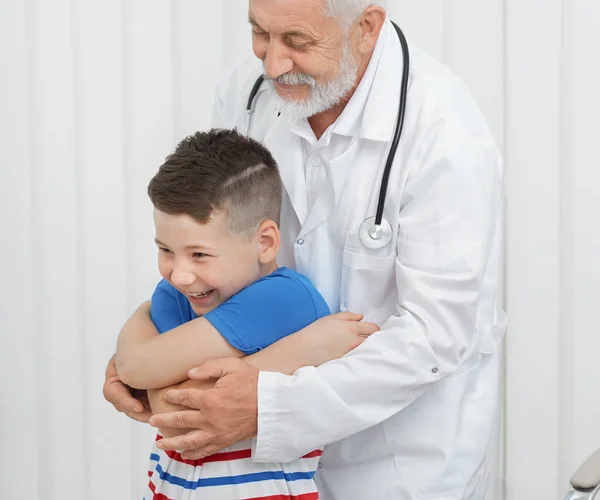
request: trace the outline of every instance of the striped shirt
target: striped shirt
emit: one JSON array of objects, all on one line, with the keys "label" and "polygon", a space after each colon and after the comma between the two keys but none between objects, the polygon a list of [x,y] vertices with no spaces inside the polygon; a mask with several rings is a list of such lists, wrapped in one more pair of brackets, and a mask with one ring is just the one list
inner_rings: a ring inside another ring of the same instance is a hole
[{"label": "striped shirt", "polygon": [[[253,462],[251,458],[251,441],[245,441],[206,458],[195,460],[184,460],[178,452],[160,450],[154,443],[150,458],[148,474],[150,480],[143,500],[195,500],[199,499],[216,500],[315,500],[319,498],[313,478],[321,456],[321,450],[312,452],[297,460],[286,464],[275,463],[269,464]],[[156,442],[163,438],[158,434]]]}]

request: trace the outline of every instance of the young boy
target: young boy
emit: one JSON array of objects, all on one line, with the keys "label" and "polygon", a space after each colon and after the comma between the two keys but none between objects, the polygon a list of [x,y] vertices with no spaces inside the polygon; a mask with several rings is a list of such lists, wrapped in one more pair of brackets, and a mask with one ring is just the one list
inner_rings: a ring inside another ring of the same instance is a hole
[{"label": "young boy", "polygon": [[[137,389],[147,389],[154,413],[172,410],[162,399],[164,387],[184,382],[190,369],[209,359],[249,355],[329,314],[327,303],[307,278],[287,268],[277,268],[276,257],[281,240],[278,227],[282,185],[276,163],[268,151],[258,143],[235,132],[215,130],[186,138],[167,159],[150,183],[148,190],[153,205],[159,268],[163,279],[156,288],[151,301],[151,317],[160,335],[145,337],[132,325],[126,325],[119,338],[116,360],[120,379]],[[150,481],[145,499],[169,500],[200,499],[221,500],[267,498],[310,500],[319,498],[313,480],[321,452],[317,451],[288,464],[254,464],[251,459],[251,442],[244,442],[202,460],[185,460],[177,453],[161,451],[154,442],[149,472]],[[291,371],[311,363],[299,350],[295,361],[277,360],[282,371]],[[192,329],[174,328],[191,321],[197,322]],[[166,433],[178,431],[160,429],[157,441]]]}]

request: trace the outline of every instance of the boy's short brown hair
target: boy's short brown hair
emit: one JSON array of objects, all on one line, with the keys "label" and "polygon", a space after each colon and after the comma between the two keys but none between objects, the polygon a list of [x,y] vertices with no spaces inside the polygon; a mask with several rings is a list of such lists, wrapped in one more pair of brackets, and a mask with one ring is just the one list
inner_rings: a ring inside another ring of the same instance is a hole
[{"label": "boy's short brown hair", "polygon": [[233,130],[221,130],[213,129],[207,132],[198,132],[186,138],[178,144],[173,154],[169,155],[149,184],[147,193],[156,209],[169,214],[187,214],[201,223],[208,223],[214,211],[225,212],[231,231],[235,233],[250,233],[256,230],[264,220],[272,220],[279,224],[279,215],[281,206],[282,184],[276,162],[269,151],[260,143]]}]

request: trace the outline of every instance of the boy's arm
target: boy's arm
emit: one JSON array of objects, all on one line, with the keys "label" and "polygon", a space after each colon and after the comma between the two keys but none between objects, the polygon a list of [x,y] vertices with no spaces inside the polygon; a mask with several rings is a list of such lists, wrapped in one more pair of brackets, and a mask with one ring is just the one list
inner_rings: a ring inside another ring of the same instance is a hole
[{"label": "boy's arm", "polygon": [[[115,359],[119,376],[129,386],[140,389],[154,389],[182,382],[187,379],[187,373],[191,368],[211,359],[227,357],[242,357],[255,352],[305,326],[308,318],[315,315],[315,306],[304,285],[284,277],[277,278],[255,283],[201,318],[192,319],[191,310],[187,301],[181,302],[180,293],[164,280],[159,283],[154,292],[150,303],[143,304],[124,326],[119,337]],[[291,313],[278,317],[276,312],[292,308]]]},{"label": "boy's arm", "polygon": [[192,368],[210,359],[226,357],[244,357],[243,353],[231,346],[215,328],[204,318],[195,319],[160,335],[150,317],[151,302],[147,302],[141,305],[123,327],[118,339],[116,357],[117,370],[120,378],[125,384],[137,389],[156,389],[182,382],[187,379],[187,372]]},{"label": "boy's arm", "polygon": [[[264,371],[278,372],[291,375],[297,370],[305,366],[316,366],[344,355],[364,340],[366,334],[348,335],[344,337],[333,335],[327,339],[313,337],[311,329],[305,329],[295,334],[285,337],[264,349],[254,354],[245,357],[244,361]],[[171,389],[208,389],[213,387],[214,381],[189,380],[159,389],[151,389],[147,391],[149,403],[153,414],[185,410],[190,410],[186,407],[172,404],[165,400],[165,393]],[[157,430],[165,437],[172,437],[185,434],[193,429],[171,428],[161,428]],[[363,315],[353,315],[349,313],[344,313],[348,320],[360,321]]]},{"label": "boy's arm", "polygon": [[[188,371],[209,359],[224,357],[244,357],[243,353],[230,345],[209,322],[200,317],[160,335],[150,317],[150,302],[146,302],[139,307],[125,324],[119,336],[117,351],[115,358],[119,378],[127,385],[141,389],[156,389],[186,381]],[[267,348],[244,358],[250,363],[264,371],[271,371],[289,374],[304,366],[314,366],[343,355],[351,349],[356,338],[340,339],[332,337],[328,339],[311,338],[309,331],[285,337]]]},{"label": "boy's arm", "polygon": [[[311,329],[303,329],[312,314],[316,314],[315,303],[302,284],[284,279],[257,282],[202,318],[189,321],[183,316],[179,316],[176,298],[171,287],[165,282],[158,285],[151,303],[143,304],[124,326],[119,339],[116,360],[119,375],[124,382],[133,387],[145,389],[156,389],[185,381],[190,369],[210,359],[228,357],[244,357],[244,353],[257,353],[247,361],[264,370],[290,373],[303,366],[316,365],[343,355],[357,345],[357,338],[354,334],[342,339],[311,335]],[[277,345],[263,352],[259,350],[273,343]],[[290,337],[284,337],[298,331],[302,331]],[[164,334],[158,335],[157,327]],[[280,314],[287,310],[289,314]]]}]

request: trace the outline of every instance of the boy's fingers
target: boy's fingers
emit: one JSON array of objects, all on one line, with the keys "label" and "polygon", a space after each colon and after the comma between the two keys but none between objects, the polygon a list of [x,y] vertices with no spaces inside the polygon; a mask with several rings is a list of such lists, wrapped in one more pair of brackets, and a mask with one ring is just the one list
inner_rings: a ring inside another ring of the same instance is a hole
[{"label": "boy's fingers", "polygon": [[110,403],[120,412],[142,412],[144,409],[142,404],[132,396],[124,384],[119,381],[112,381],[108,380],[103,387],[103,394],[106,400]]},{"label": "boy's fingers", "polygon": [[151,418],[152,414],[150,411],[144,411],[142,412],[125,412],[126,415],[130,418],[139,422],[144,423],[148,423],[150,418]]},{"label": "boy's fingers", "polygon": [[357,325],[358,329],[358,335],[363,336],[369,336],[374,333],[375,333],[380,330],[379,326],[377,324],[366,322],[362,322]]},{"label": "boy's fingers", "polygon": [[348,311],[344,311],[346,312],[342,312],[331,315],[335,318],[339,320],[348,321],[355,321],[359,322],[360,321],[364,318],[364,314],[359,314]]}]

